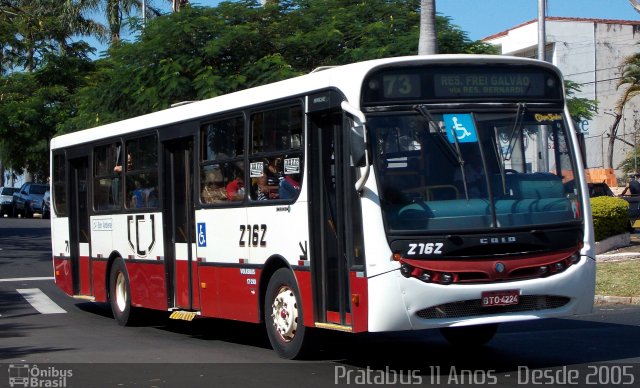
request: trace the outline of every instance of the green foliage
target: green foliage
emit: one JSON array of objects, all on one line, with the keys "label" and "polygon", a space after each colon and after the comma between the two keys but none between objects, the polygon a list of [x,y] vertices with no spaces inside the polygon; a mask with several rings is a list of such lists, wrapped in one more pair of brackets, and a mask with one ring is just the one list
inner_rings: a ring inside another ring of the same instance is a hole
[{"label": "green foliage", "polygon": [[[626,156],[624,160],[619,164],[618,169],[621,169],[626,177],[630,174],[640,173],[640,150],[638,146],[637,146],[629,152]],[[626,180],[626,178],[622,180]]]},{"label": "green foliage", "polygon": [[580,84],[569,80],[565,80],[565,87],[568,109],[573,120],[577,122],[585,120],[591,120],[598,110],[598,102],[595,100],[591,100],[586,98],[576,97],[577,93],[581,92]]},{"label": "green foliage", "polygon": [[49,174],[49,140],[58,133],[59,125],[72,117],[76,109],[72,102],[71,96],[83,82],[82,75],[93,69],[93,64],[88,59],[62,56],[48,56],[43,59],[44,66],[34,72],[24,73],[14,73],[4,78],[0,86],[0,155],[6,167],[19,171],[25,170],[31,173],[36,181],[45,181]]},{"label": "green foliage", "polygon": [[[344,0],[292,0],[270,1],[262,8],[256,0],[224,1],[214,8],[193,6],[148,21],[134,42],[115,42],[119,20],[108,20],[113,43],[104,57],[88,65],[85,60],[86,46],[68,44],[69,35],[89,33],[92,25],[81,18],[83,9],[60,8],[72,4],[88,6],[97,2],[24,1],[20,3],[34,7],[17,19],[0,19],[0,45],[13,48],[4,56],[12,55],[11,68],[21,67],[35,73],[14,73],[1,79],[0,94],[0,156],[8,167],[26,168],[44,175],[47,144],[52,135],[74,131],[160,110],[179,102],[204,99],[288,78],[308,72],[319,66],[344,64],[369,59],[416,54],[419,34],[419,0],[371,0],[364,2]],[[436,21],[440,53],[497,53],[494,47],[473,41],[446,17],[438,16]],[[115,0],[108,3],[126,11],[135,8],[132,2]],[[94,28],[102,38],[109,35],[105,29]],[[28,36],[34,39],[17,39]]]},{"label": "green foliage", "polygon": [[[272,2],[261,8],[254,0],[224,2],[214,8],[188,7],[176,13],[151,20],[135,43],[122,43],[111,46],[107,57],[98,61],[97,70],[76,97],[78,109],[77,115],[64,124],[65,131],[73,131],[159,110],[179,102],[203,99],[300,75],[320,66],[337,65],[375,58],[415,54],[417,50],[419,22],[419,1],[373,0],[365,3],[342,0],[296,0]],[[450,18],[438,17],[437,21],[441,52],[446,53],[460,52],[471,53],[478,52],[495,53],[495,49],[477,42],[470,42],[465,33],[450,24]]]},{"label": "green foliage", "polygon": [[595,240],[599,241],[612,236],[624,233],[629,231],[630,225],[628,214],[628,210],[629,206],[628,202],[623,199],[614,197],[603,196],[599,197],[591,198],[591,205],[595,234]]}]

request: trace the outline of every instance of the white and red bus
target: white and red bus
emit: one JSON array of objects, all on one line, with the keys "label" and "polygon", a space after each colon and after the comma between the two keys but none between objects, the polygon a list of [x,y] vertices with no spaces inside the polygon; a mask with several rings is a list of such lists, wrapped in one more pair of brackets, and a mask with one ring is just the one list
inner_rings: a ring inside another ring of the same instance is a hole
[{"label": "white and red bus", "polygon": [[593,307],[595,275],[594,237],[584,171],[574,127],[566,107],[562,76],[553,65],[533,60],[498,56],[443,55],[390,58],[350,64],[53,138],[51,145],[53,263],[57,285],[71,296],[110,303],[117,323],[127,325],[145,308],[172,311],[175,318],[211,317],[265,324],[273,348],[283,357],[294,358],[303,351],[306,338],[317,328],[357,333],[439,328],[449,341],[483,344],[494,336],[498,323],[588,313]]}]

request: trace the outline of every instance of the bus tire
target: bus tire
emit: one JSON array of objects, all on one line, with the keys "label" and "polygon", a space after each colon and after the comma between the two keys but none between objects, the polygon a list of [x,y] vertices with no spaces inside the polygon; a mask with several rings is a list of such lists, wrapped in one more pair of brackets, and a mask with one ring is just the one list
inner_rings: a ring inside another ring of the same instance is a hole
[{"label": "bus tire", "polygon": [[308,332],[303,323],[303,314],[299,290],[292,272],[286,268],[281,268],[274,272],[268,283],[264,303],[264,320],[269,339],[272,347],[281,358],[292,359],[301,357],[303,353],[303,346]]},{"label": "bus tire", "polygon": [[131,325],[134,321],[133,307],[131,305],[131,297],[129,276],[124,261],[120,258],[116,258],[111,267],[109,281],[109,299],[113,315],[118,324],[122,326],[126,326]]},{"label": "bus tire", "polygon": [[472,347],[485,345],[487,343],[495,336],[498,328],[498,324],[484,324],[486,325],[481,325],[458,327],[449,327],[440,329],[442,336],[451,344],[457,346]]}]

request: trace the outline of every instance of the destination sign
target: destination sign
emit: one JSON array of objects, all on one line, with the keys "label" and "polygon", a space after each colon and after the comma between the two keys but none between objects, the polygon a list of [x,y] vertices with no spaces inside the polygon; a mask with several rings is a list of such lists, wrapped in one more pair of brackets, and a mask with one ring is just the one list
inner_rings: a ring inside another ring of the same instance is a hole
[{"label": "destination sign", "polygon": [[442,102],[463,100],[467,102],[482,101],[521,101],[525,99],[531,100],[561,102],[564,96],[560,77],[550,69],[536,66],[516,66],[509,64],[483,65],[446,65],[384,69],[374,73],[364,81],[363,103],[422,102]]},{"label": "destination sign", "polygon": [[545,86],[544,75],[539,73],[523,74],[512,73],[500,74],[487,74],[457,73],[455,74],[436,74],[434,77],[434,95],[437,97],[454,97],[517,96],[544,96]]}]

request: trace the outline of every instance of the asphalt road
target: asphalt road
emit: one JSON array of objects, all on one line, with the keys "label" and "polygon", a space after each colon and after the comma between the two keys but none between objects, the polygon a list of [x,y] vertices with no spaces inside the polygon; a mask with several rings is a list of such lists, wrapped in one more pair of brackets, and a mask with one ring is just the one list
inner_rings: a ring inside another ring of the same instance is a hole
[{"label": "asphalt road", "polygon": [[[37,219],[5,219],[0,219],[0,388],[13,382],[18,386],[112,387],[140,386],[169,387],[209,386],[222,387],[323,387],[335,385],[378,385],[467,386],[494,385],[508,387],[541,383],[546,386],[569,384],[575,386],[639,385],[640,381],[640,306],[611,305],[597,307],[592,314],[570,319],[555,319],[505,324],[488,346],[476,349],[455,348],[447,344],[437,331],[353,335],[330,332],[319,333],[318,352],[308,361],[291,361],[279,359],[270,348],[264,330],[258,325],[211,319],[197,319],[191,323],[169,320],[164,312],[150,312],[148,319],[137,327],[120,327],[114,321],[108,306],[69,298],[53,285],[48,221]],[[35,307],[28,300],[41,292],[51,300],[50,310]],[[9,378],[26,375],[32,385],[19,385]]]}]

